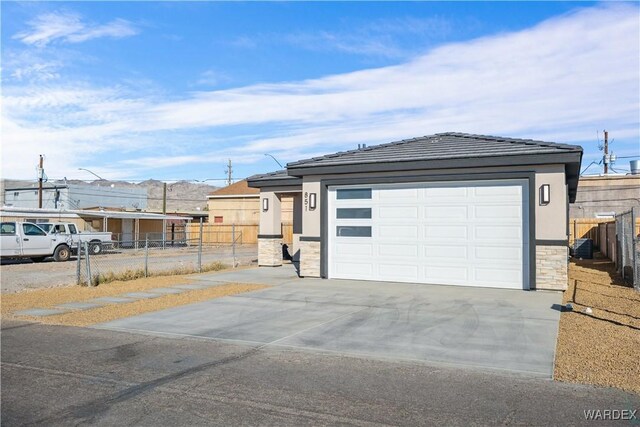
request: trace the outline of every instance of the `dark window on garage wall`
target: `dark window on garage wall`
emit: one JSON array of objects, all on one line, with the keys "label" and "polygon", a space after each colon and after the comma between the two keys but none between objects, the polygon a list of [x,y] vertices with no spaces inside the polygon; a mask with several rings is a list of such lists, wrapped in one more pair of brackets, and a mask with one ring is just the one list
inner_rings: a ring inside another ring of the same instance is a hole
[{"label": "dark window on garage wall", "polygon": [[338,208],[336,214],[336,218],[341,219],[368,219],[372,218],[372,212],[371,208]]},{"label": "dark window on garage wall", "polygon": [[372,199],[372,190],[369,188],[362,189],[337,189],[337,199]]},{"label": "dark window on garage wall", "polygon": [[369,226],[336,226],[336,235],[340,237],[371,237],[372,233],[372,228]]},{"label": "dark window on garage wall", "polygon": [[214,216],[214,223],[222,223],[223,221],[223,216]]}]

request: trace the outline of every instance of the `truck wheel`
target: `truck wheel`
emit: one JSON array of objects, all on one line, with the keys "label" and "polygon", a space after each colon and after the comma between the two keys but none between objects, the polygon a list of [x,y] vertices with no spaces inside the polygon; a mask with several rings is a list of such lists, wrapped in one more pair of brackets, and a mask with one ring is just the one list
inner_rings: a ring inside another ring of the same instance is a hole
[{"label": "truck wheel", "polygon": [[31,260],[35,263],[43,262],[44,261],[46,257],[32,257]]},{"label": "truck wheel", "polygon": [[91,255],[97,255],[101,253],[102,251],[102,247],[100,243],[92,243],[91,245],[90,243],[89,251]]},{"label": "truck wheel", "polygon": [[71,253],[71,252],[68,246],[64,245],[61,245],[56,248],[54,252],[53,257],[56,262],[63,262],[69,260]]}]

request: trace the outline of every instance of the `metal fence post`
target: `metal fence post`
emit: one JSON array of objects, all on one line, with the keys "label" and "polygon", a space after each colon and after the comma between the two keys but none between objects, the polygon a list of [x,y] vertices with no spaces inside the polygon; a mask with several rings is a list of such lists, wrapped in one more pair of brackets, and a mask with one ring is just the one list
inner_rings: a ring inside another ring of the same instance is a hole
[{"label": "metal fence post", "polygon": [[78,243],[77,248],[77,262],[76,269],[77,285],[81,285],[81,263],[82,247],[82,243],[81,239]]},{"label": "metal fence post", "polygon": [[631,212],[632,220],[631,226],[632,248],[632,265],[633,271],[632,275],[633,285],[636,290],[640,292],[640,265],[637,265],[640,261],[638,258],[638,238],[636,234],[637,208],[633,207]]},{"label": "metal fence post", "polygon": [[232,250],[233,264],[233,268],[237,267],[236,266],[236,247],[235,228],[235,224],[232,224]]},{"label": "metal fence post", "polygon": [[84,244],[85,257],[86,263],[87,283],[88,286],[94,286],[94,285],[91,274],[90,260],[90,256],[88,242],[85,241]]},{"label": "metal fence post", "polygon": [[144,273],[145,277],[148,277],[148,247],[149,249],[148,240],[148,234],[145,241],[145,248],[144,267]]},{"label": "metal fence post", "polygon": [[198,272],[202,272],[202,257],[203,235],[203,219],[201,216],[199,224],[199,236],[198,257],[198,262],[197,264]]}]

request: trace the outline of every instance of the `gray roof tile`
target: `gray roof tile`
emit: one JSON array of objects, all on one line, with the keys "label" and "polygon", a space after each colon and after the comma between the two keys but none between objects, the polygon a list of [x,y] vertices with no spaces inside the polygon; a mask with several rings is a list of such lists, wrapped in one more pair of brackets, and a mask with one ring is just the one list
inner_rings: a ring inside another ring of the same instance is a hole
[{"label": "gray roof tile", "polygon": [[533,140],[450,132],[409,139],[316,157],[288,163],[286,168],[299,168],[385,162],[393,162],[466,158],[497,157],[520,155],[549,154],[567,152],[582,152],[581,146]]}]

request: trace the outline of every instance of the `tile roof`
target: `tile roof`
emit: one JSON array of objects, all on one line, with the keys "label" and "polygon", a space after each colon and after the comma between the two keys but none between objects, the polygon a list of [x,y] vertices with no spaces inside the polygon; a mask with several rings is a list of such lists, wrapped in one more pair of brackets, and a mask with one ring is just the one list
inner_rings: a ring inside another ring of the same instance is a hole
[{"label": "tile roof", "polygon": [[252,188],[247,185],[247,180],[245,179],[237,182],[228,186],[218,189],[210,193],[208,197],[217,196],[242,196],[259,195],[260,190],[256,188]]},{"label": "tile roof", "polygon": [[395,162],[429,160],[440,160],[464,158],[499,157],[523,155],[548,154],[574,152],[582,152],[582,148],[578,146],[527,139],[510,138],[462,133],[448,132],[409,139],[383,144],[296,161],[287,164],[287,169],[323,166],[331,166],[368,163]]}]

